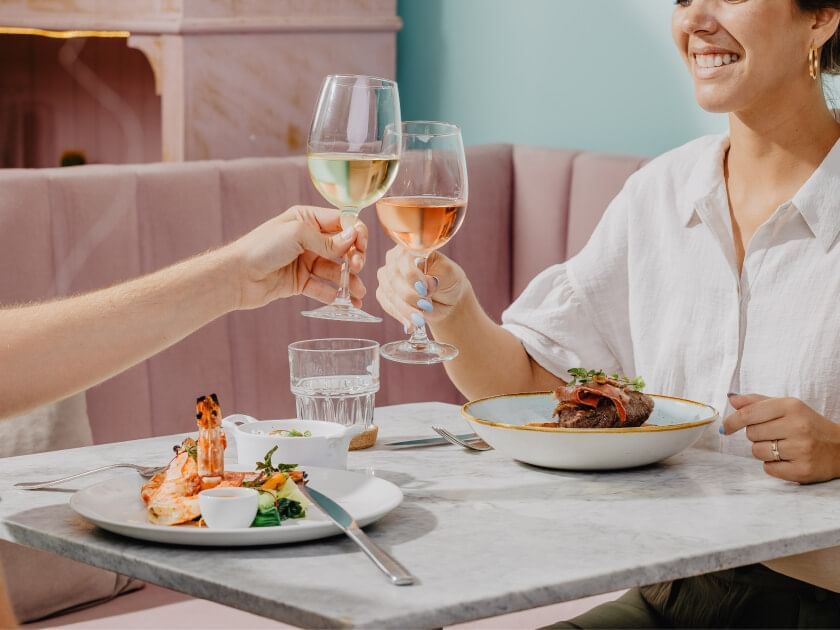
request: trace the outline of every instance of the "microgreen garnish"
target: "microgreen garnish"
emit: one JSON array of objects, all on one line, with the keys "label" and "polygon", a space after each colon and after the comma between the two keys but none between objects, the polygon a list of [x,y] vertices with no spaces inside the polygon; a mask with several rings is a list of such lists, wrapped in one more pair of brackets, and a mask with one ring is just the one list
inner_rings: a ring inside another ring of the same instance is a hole
[{"label": "microgreen garnish", "polygon": [[567,386],[572,387],[579,385],[586,385],[593,382],[598,383],[604,383],[609,379],[619,384],[620,386],[629,387],[636,391],[641,391],[645,388],[645,383],[642,377],[630,378],[626,376],[616,373],[608,375],[602,370],[589,370],[582,368],[572,368],[567,371],[573,376],[572,380],[568,382]]}]

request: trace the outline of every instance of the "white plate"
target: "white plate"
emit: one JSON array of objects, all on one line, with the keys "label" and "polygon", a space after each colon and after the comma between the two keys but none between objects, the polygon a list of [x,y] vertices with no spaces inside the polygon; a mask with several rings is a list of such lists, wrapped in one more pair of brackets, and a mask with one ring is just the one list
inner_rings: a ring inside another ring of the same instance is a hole
[{"label": "white plate", "polygon": [[550,392],[498,396],[475,401],[462,406],[462,414],[479,436],[498,451],[519,461],[543,467],[571,470],[601,470],[631,468],[655,463],[676,454],[692,445],[718,416],[714,408],[708,405],[688,400],[652,394],[655,404],[654,409],[646,424],[640,427],[597,429],[582,429],[535,427],[523,426],[532,422],[552,422],[556,401]]},{"label": "white plate", "polygon": [[[71,497],[70,505],[73,510],[102,529],[129,537],[160,543],[203,546],[247,546],[291,543],[322,538],[342,533],[340,529],[314,505],[308,509],[306,518],[286,520],[276,527],[233,529],[213,529],[188,526],[166,526],[153,524],[148,521],[146,509],[139,495],[140,487],[146,481],[135,475],[120,475],[78,491]],[[306,467],[312,487],[335,500],[352,515],[361,526],[375,522],[400,504],[403,498],[401,490],[390,482],[379,478],[342,470],[312,467]],[[242,467],[225,465],[228,470],[246,470]]]}]

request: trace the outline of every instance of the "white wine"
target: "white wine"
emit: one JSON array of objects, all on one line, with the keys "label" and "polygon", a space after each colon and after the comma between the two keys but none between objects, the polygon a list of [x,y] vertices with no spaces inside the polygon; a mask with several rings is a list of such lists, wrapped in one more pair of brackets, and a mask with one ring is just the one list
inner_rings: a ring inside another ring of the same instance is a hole
[{"label": "white wine", "polygon": [[310,176],[315,187],[324,198],[337,208],[352,208],[361,209],[377,201],[390,187],[397,172],[399,160],[396,155],[373,155],[342,153],[314,153],[307,156]]},{"label": "white wine", "polygon": [[377,202],[377,213],[380,223],[393,240],[415,254],[427,254],[441,247],[449,241],[459,228],[464,219],[466,208],[466,200],[441,197],[414,196],[416,197],[386,197]]}]

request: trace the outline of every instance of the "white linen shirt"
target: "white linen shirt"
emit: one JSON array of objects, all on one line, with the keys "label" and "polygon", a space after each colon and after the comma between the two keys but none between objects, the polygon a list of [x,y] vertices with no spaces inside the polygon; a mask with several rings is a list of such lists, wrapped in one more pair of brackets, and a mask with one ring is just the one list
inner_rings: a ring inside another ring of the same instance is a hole
[{"label": "white linen shirt", "polygon": [[[568,368],[583,367],[644,377],[649,392],[673,395],[709,403],[724,415],[728,412],[727,391],[797,397],[831,419],[840,420],[840,246],[836,243],[840,225],[840,141],[791,200],[781,205],[757,231],[747,247],[742,272],[738,273],[722,160],[729,141],[727,136],[706,136],[660,156],[630,177],[606,212],[584,249],[576,256],[537,275],[502,317],[503,326],[519,338],[530,355],[544,368],[566,380]],[[717,424],[704,435],[704,444],[726,452],[750,455],[750,445],[743,432],[720,437]]]},{"label": "white linen shirt", "polygon": [[[840,421],[840,182],[840,141],[836,144],[802,188],[759,227],[746,250],[742,273],[738,272],[723,166],[728,136],[706,136],[660,156],[631,176],[605,213],[585,248],[576,256],[537,275],[502,317],[503,326],[519,338],[531,357],[555,375],[566,380],[568,368],[581,367],[644,377],[646,390],[711,403],[723,416],[732,411],[727,400],[727,391],[799,398],[829,419]],[[750,445],[743,430],[729,437],[718,434],[719,423],[706,430],[698,445],[750,457]],[[840,579],[834,575],[831,583],[837,590]]]}]

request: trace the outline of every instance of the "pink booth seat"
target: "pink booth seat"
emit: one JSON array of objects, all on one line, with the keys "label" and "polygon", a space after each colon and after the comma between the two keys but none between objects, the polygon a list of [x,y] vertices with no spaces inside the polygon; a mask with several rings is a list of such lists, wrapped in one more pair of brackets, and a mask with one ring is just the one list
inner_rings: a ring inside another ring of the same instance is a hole
[{"label": "pink booth seat", "polygon": [[[0,171],[0,304],[6,305],[79,293],[147,273],[237,237],[293,204],[326,205],[311,185],[303,157],[115,166],[97,165],[58,169]],[[371,338],[382,342],[404,336],[401,326],[389,318],[381,325],[354,325],[303,318],[298,312],[312,304],[304,298],[277,302],[259,310],[231,314],[203,328],[167,351],[87,391],[88,408],[95,440],[100,443],[191,430],[194,425],[193,397],[206,391],[219,393],[225,413],[242,412],[264,418],[293,416],[294,402],[289,390],[287,344],[300,339],[338,336]],[[639,158],[504,145],[469,147],[468,154],[471,196],[465,224],[444,251],[464,266],[487,313],[496,318],[537,272],[577,251],[626,177],[643,163]],[[379,405],[425,400],[461,401],[441,366],[405,366],[383,361]],[[376,272],[392,243],[377,225],[373,209],[361,214],[371,229],[370,251],[363,277],[370,292],[364,306],[372,313],[383,314],[375,300]]]}]

